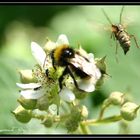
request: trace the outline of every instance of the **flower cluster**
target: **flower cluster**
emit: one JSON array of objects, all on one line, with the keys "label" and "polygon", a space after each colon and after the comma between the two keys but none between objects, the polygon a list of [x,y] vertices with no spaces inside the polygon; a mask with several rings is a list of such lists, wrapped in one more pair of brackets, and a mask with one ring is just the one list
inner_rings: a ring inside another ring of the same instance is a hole
[{"label": "flower cluster", "polygon": [[[137,115],[137,111],[139,110],[140,106],[134,103],[127,100],[124,93],[118,92],[112,92],[108,98],[103,102],[99,115],[99,119],[88,120],[88,110],[86,106],[80,104],[80,100],[84,98],[89,94],[86,93],[93,93],[97,89],[104,83],[105,75],[108,75],[105,60],[106,56],[99,58],[94,58],[94,55],[91,53],[87,53],[80,45],[78,49],[73,49],[69,47],[70,45],[66,35],[62,34],[58,37],[56,43],[48,39],[47,42],[43,48],[33,41],[31,44],[31,51],[37,63],[32,70],[19,70],[20,78],[21,83],[15,83],[20,89],[20,96],[18,102],[21,104],[12,112],[17,120],[23,123],[27,123],[33,118],[41,120],[41,124],[42,124],[46,127],[52,127],[56,123],[62,123],[65,127],[69,133],[77,131],[82,129],[82,133],[88,134],[87,126],[93,124],[98,124],[114,122],[122,120],[131,121],[135,119]],[[105,111],[110,105],[120,106],[120,114],[106,118],[103,118]]]},{"label": "flower cluster", "polygon": [[[62,44],[69,44],[67,37],[64,35],[60,35],[58,38],[57,42],[53,42],[49,40],[47,42],[44,48],[44,49],[34,42],[31,43],[31,49],[32,53],[38,64],[38,66],[37,64],[31,73],[31,71],[27,71],[26,75],[27,74],[30,76],[32,76],[34,83],[29,81],[31,83],[17,83],[17,86],[21,88],[22,89],[20,93],[25,99],[38,99],[42,97],[43,96],[45,96],[50,93],[53,88],[57,88],[56,91],[59,92],[58,96],[59,95],[62,100],[69,102],[71,102],[75,100],[75,95],[72,91],[71,89],[73,85],[73,82],[71,78],[69,77],[65,80],[65,84],[68,86],[65,86],[60,92],[57,86],[58,86],[58,79],[61,74],[63,70],[63,68],[62,67],[58,67],[57,70],[54,70],[52,63],[51,57],[49,55],[50,52],[55,48]],[[101,73],[99,69],[96,65],[93,54],[89,53],[90,54],[86,53],[80,46],[80,49],[78,51],[87,56],[86,56],[90,62],[91,63],[86,63],[82,65],[86,68],[87,73],[88,71],[92,71],[94,75],[90,78],[86,79],[77,79],[77,81],[79,88],[86,92],[93,92],[95,89],[96,84],[99,79],[100,79],[102,74]],[[79,58],[75,56],[75,58],[73,58],[73,61],[78,61]],[[46,75],[46,70],[49,71],[49,75]],[[23,76],[23,69],[21,72],[22,78]]]},{"label": "flower cluster", "polygon": [[[62,90],[60,87],[60,80],[59,80],[63,73],[65,69],[65,67],[57,65],[54,67],[53,61],[51,56],[53,52],[53,50],[58,48],[62,45],[68,45],[69,47],[69,42],[65,34],[61,34],[58,38],[56,42],[54,42],[48,39],[47,42],[43,48],[38,45],[37,43],[33,42],[31,44],[31,50],[32,54],[37,62],[37,63],[32,70],[19,70],[20,78],[21,83],[15,83],[20,89],[20,96],[18,100],[20,106],[13,112],[18,121],[26,123],[32,118],[34,118],[36,113],[39,115],[37,111],[47,111],[47,117],[36,117],[42,120],[42,124],[48,127],[48,119],[49,121],[49,126],[53,122],[52,118],[53,113],[51,111],[56,112],[53,114],[59,116],[59,109],[62,105],[62,102],[68,103],[70,110],[75,110],[73,112],[77,112],[79,114],[79,118],[81,118],[77,120],[76,130],[83,114],[83,108],[85,111],[85,106],[81,106],[81,107],[76,104],[76,100],[78,100],[86,97],[88,93],[95,92],[96,88],[101,86],[103,82],[104,76],[106,73],[105,57],[99,59],[99,58],[94,59],[94,55],[91,53],[87,53],[80,45],[78,49],[73,50],[77,52],[72,59],[71,57],[71,62],[77,70],[81,70],[84,73],[86,73],[88,78],[83,78],[76,75],[75,70],[72,71],[77,84],[78,88],[75,86],[75,82],[70,74],[65,75],[62,83],[63,85]],[[69,129],[69,122],[73,121],[75,117],[69,117],[70,119],[66,119],[66,128]],[[54,111],[54,106],[52,110],[50,107],[56,105],[56,110]],[[24,114],[22,118],[19,114]],[[71,114],[72,112],[68,112]],[[87,108],[86,111],[87,113]]]},{"label": "flower cluster", "polygon": [[125,94],[118,91],[113,91],[115,92],[112,92],[108,98],[103,102],[102,108],[100,112],[99,119],[103,119],[102,118],[105,111],[105,109],[106,109],[111,105],[119,106],[120,108],[120,115],[122,118],[123,119],[128,121],[132,121],[133,120],[137,117],[137,113],[140,107],[140,105],[138,105],[132,102],[128,101],[128,99],[127,99]]}]

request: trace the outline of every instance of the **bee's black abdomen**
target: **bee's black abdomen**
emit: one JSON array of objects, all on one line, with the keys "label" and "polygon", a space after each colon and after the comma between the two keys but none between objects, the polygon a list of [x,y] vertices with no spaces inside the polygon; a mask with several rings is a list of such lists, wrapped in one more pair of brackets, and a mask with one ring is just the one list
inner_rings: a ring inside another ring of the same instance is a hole
[{"label": "bee's black abdomen", "polygon": [[81,78],[86,78],[90,76],[87,74],[79,68],[74,67],[76,66],[70,65],[73,70],[77,76],[79,76]]}]

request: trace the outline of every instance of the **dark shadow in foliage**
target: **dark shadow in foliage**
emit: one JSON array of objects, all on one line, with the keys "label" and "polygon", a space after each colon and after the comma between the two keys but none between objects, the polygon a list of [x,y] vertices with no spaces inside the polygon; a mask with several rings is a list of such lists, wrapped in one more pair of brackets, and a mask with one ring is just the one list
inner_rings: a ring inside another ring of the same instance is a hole
[{"label": "dark shadow in foliage", "polygon": [[10,22],[11,23],[13,21],[29,21],[34,26],[45,26],[49,25],[50,20],[57,14],[60,12],[70,9],[73,6],[59,5],[60,6],[56,5],[0,5],[0,47],[4,41],[4,31]]},{"label": "dark shadow in foliage", "polygon": [[100,90],[96,90],[96,92],[95,90],[91,97],[91,99],[92,105],[97,107],[98,106],[102,104],[103,102],[107,97],[107,95],[106,97],[104,92]]}]

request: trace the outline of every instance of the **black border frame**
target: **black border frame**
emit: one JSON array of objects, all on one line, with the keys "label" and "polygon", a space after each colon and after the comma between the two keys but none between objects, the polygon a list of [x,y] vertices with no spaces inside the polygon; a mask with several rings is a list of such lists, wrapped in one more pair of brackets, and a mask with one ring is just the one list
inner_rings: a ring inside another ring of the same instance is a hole
[{"label": "black border frame", "polygon": [[[76,1],[68,0],[40,0],[39,2],[35,1],[21,0],[14,1],[10,0],[2,0],[4,1],[0,1],[0,5],[140,5],[140,0],[139,2],[135,0],[131,1],[123,0],[104,0],[103,1],[99,0],[90,1],[80,0],[82,1],[74,0]],[[5,134],[0,134],[0,138],[34,138],[140,138],[140,134],[130,134],[126,135],[120,134],[92,134],[88,135],[70,134],[38,134],[40,135],[32,134],[9,134],[11,135]]]}]

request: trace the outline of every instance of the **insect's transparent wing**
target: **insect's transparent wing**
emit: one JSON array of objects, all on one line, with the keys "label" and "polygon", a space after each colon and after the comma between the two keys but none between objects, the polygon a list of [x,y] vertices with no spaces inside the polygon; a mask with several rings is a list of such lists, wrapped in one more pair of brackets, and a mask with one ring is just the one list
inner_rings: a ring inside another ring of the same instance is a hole
[{"label": "insect's transparent wing", "polygon": [[95,71],[95,66],[92,62],[88,61],[83,57],[79,55],[76,54],[75,57],[70,60],[70,63],[75,67],[81,70],[87,74],[88,75],[92,77],[92,76],[95,77],[95,73],[94,69]]},{"label": "insect's transparent wing", "polygon": [[136,8],[132,6],[133,7],[125,7],[124,12],[122,16],[122,24],[124,27],[126,29],[138,27],[140,23],[139,22],[139,13],[138,15],[137,10],[135,11]]},{"label": "insect's transparent wing", "polygon": [[91,20],[87,20],[89,28],[92,28],[90,29],[94,31],[93,32],[101,33],[110,32],[111,32],[111,28],[110,24],[104,23],[100,21],[99,22],[97,21]]}]

